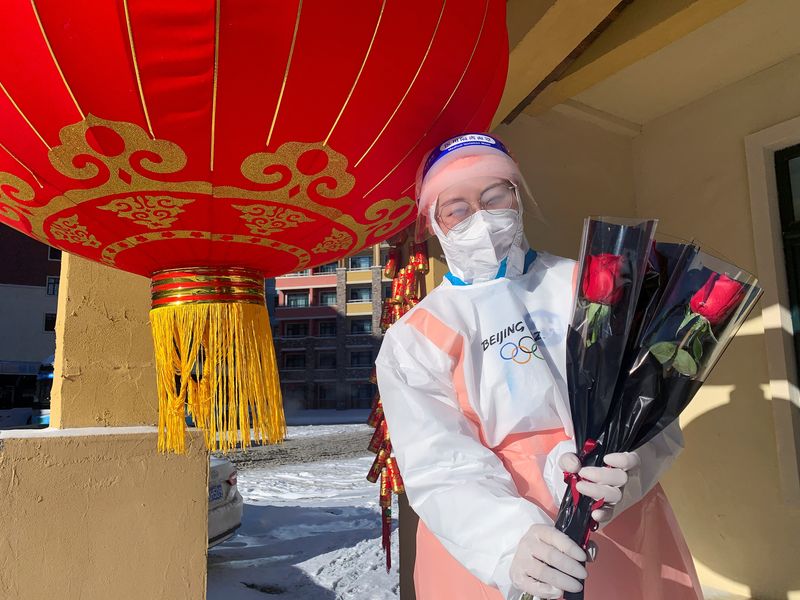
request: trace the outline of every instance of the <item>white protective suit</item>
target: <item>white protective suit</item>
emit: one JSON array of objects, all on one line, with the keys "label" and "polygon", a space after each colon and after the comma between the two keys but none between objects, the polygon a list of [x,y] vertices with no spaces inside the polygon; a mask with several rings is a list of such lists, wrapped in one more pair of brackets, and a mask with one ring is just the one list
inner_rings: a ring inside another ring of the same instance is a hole
[{"label": "white protective suit", "polygon": [[[508,470],[494,450],[514,435],[563,430],[571,437],[572,429],[565,377],[565,336],[573,302],[574,261],[529,250],[524,273],[463,286],[446,280],[388,331],[376,361],[379,389],[395,452],[411,506],[452,557],[487,586],[499,589],[502,598],[519,598],[520,592],[512,587],[508,570],[521,537],[535,523],[553,524],[552,516],[541,506],[523,497]],[[643,497],[656,483],[682,447],[681,433],[677,423],[639,450],[642,468],[632,473],[616,515]],[[559,504],[566,487],[556,461],[562,453],[576,449],[569,439],[536,460],[555,506]],[[592,590],[591,570],[587,590]]]}]

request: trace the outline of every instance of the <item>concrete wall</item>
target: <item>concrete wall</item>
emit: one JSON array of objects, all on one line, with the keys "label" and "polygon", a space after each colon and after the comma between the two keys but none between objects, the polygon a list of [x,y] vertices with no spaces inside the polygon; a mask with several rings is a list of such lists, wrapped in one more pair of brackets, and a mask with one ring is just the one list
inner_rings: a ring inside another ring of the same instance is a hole
[{"label": "concrete wall", "polygon": [[194,435],[186,456],[156,455],[156,434],[153,428],[106,428],[57,431],[0,431],[0,487],[3,491],[0,513],[4,539],[0,547],[0,596],[5,600],[73,599],[94,600],[197,600],[205,597],[207,514],[207,463],[202,437]]},{"label": "concrete wall", "polygon": [[55,344],[55,334],[44,330],[45,313],[56,313],[56,297],[46,295],[46,287],[19,285],[0,285],[0,361],[26,361],[38,364],[53,353]]},{"label": "concrete wall", "polygon": [[493,131],[507,143],[518,162],[544,219],[537,219],[531,209],[526,212],[526,233],[532,247],[563,256],[576,257],[584,218],[590,215],[629,215],[634,213],[634,192],[631,138],[606,131],[592,124],[551,111],[537,118],[522,114],[509,126],[500,126]]},{"label": "concrete wall", "polygon": [[[755,272],[755,254],[744,146],[744,136],[800,115],[800,57],[796,57],[758,73],[644,125],[636,138],[611,132],[596,125],[551,111],[539,117],[519,116],[512,124],[495,129],[515,154],[546,219],[546,225],[527,219],[528,237],[533,247],[573,257],[577,254],[582,219],[590,214],[631,215],[660,218],[660,231],[686,238],[694,237],[746,269]],[[682,418],[687,448],[663,481],[695,558],[704,585],[762,600],[800,598],[800,572],[796,558],[800,552],[800,508],[785,502],[780,486],[775,431],[759,307]]]},{"label": "concrete wall", "polygon": [[[759,309],[745,330],[731,345],[726,355],[682,419],[688,447],[664,482],[697,562],[702,579],[716,587],[762,599],[800,598],[800,568],[796,565],[800,547],[800,507],[787,505],[781,494],[771,398],[764,392],[769,381]],[[659,216],[662,228],[678,236],[696,237],[746,269],[755,271],[755,255],[743,137],[800,115],[800,57],[792,58],[644,125],[643,133],[633,141],[638,214]]]}]

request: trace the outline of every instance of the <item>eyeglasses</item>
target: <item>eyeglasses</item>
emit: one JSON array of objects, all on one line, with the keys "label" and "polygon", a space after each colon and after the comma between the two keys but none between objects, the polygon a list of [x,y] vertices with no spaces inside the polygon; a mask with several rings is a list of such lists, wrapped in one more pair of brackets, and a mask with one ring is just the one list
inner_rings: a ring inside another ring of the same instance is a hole
[{"label": "eyeglasses", "polygon": [[519,197],[517,185],[510,181],[505,179],[492,182],[481,182],[481,185],[472,185],[468,182],[452,186],[441,193],[437,199],[434,215],[438,223],[446,230],[459,230],[464,229],[468,226],[472,216],[479,210],[483,210],[492,213],[510,209],[519,210]]}]

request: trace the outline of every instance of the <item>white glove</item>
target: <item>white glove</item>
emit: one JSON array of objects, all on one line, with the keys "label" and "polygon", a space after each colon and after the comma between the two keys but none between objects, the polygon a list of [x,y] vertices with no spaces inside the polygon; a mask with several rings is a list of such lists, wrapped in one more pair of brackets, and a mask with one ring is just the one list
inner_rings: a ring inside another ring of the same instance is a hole
[{"label": "white glove", "polygon": [[577,483],[577,490],[582,494],[596,500],[604,500],[604,506],[592,512],[592,518],[601,525],[611,520],[614,514],[614,508],[623,498],[624,487],[628,480],[628,472],[638,468],[640,464],[639,456],[633,452],[613,453],[605,456],[604,461],[607,467],[581,467],[579,457],[573,453],[565,453],[559,459],[559,467],[568,473],[578,473],[581,480]]},{"label": "white glove", "polygon": [[536,524],[531,527],[521,539],[510,568],[511,581],[516,588],[542,599],[554,599],[561,598],[565,592],[579,592],[583,588],[581,580],[587,578],[587,571],[581,563],[587,560],[586,553],[566,535],[551,525]]}]

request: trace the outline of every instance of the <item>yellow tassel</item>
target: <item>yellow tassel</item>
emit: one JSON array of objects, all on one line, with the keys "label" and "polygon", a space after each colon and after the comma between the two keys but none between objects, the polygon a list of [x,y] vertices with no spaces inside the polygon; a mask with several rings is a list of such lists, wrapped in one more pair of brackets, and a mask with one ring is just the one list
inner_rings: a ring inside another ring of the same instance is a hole
[{"label": "yellow tassel", "polygon": [[238,447],[247,448],[253,439],[257,443],[277,443],[285,438],[286,430],[277,367],[268,314],[263,304],[229,302],[225,303],[190,303],[161,306],[152,310],[150,314],[155,348],[159,405],[159,451],[185,453],[186,414],[190,415],[197,426],[204,430],[207,448],[224,452]]}]

